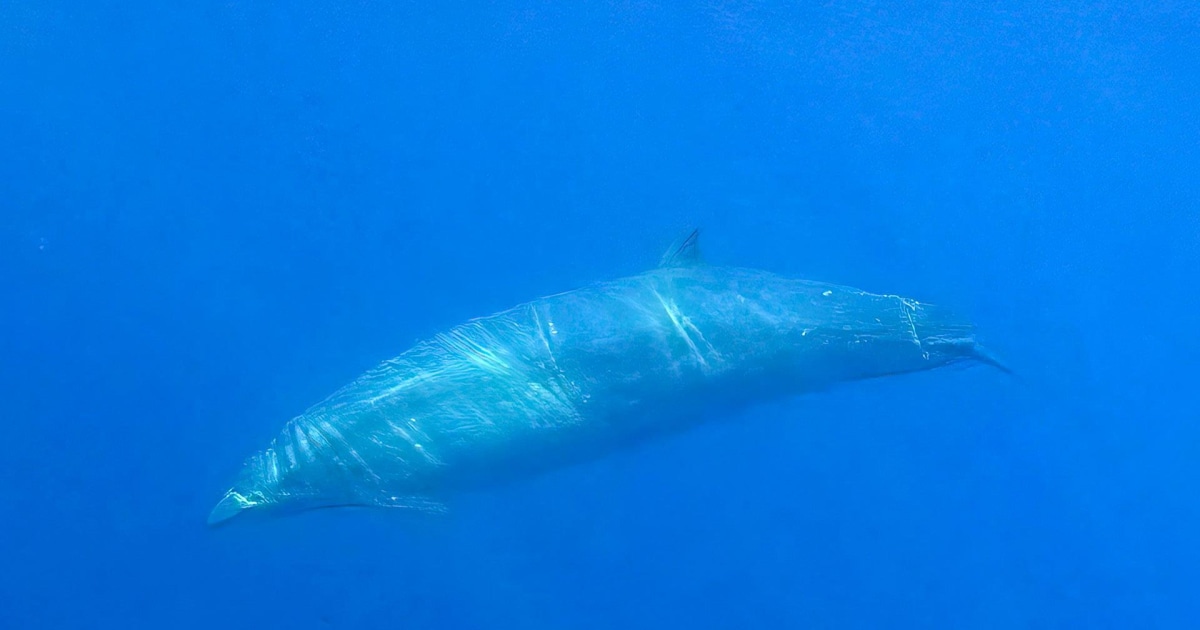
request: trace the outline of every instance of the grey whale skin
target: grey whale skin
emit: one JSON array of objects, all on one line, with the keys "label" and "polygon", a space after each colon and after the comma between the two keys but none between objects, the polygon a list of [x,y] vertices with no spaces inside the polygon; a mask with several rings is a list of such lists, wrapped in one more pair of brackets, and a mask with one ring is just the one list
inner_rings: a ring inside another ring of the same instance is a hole
[{"label": "grey whale skin", "polygon": [[938,307],[900,296],[873,294],[849,287],[783,277],[758,270],[709,266],[698,260],[695,232],[651,271],[540,299],[453,328],[372,369],[289,422],[269,446],[246,461],[240,477],[212,511],[207,522],[214,525],[249,511],[277,514],[323,507],[360,505],[438,510],[446,495],[596,457],[623,446],[678,431],[764,400],[820,390],[845,382],[930,369],[972,359],[1005,369],[976,343],[973,326]]}]

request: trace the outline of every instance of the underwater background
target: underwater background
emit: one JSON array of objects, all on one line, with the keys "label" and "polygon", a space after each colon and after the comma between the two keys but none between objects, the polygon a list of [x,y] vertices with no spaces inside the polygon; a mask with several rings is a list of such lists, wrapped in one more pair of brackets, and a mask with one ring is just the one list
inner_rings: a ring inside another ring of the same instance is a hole
[{"label": "underwater background", "polygon": [[[0,10],[0,628],[1200,628],[1200,407],[1195,380],[1200,366],[1200,154],[1200,12],[1193,3],[558,2],[258,2],[131,3],[6,0]],[[246,458],[292,417],[365,370],[443,328],[540,296],[647,269],[688,228],[699,227],[707,260],[906,295],[966,312],[1019,377],[988,369],[948,370],[875,381],[765,406],[678,437],[455,501],[447,516],[417,517],[384,510],[331,510],[210,530],[204,519]]]}]

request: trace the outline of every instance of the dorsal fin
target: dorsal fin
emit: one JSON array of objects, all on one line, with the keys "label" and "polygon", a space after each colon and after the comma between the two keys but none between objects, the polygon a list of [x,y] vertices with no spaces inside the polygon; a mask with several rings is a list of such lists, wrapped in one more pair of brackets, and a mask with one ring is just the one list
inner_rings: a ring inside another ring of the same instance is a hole
[{"label": "dorsal fin", "polygon": [[672,245],[661,258],[659,267],[676,267],[703,264],[703,260],[700,253],[698,245],[699,229],[693,229],[688,236]]}]

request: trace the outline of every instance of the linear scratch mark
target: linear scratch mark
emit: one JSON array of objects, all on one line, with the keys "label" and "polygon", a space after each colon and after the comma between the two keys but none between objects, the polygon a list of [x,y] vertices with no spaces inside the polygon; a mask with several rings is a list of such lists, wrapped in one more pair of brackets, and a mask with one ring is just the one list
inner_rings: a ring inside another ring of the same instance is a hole
[{"label": "linear scratch mark", "polygon": [[538,335],[544,346],[550,361],[556,372],[562,373],[558,365],[550,345],[549,340],[545,333],[536,306],[531,303],[530,309]]},{"label": "linear scratch mark", "polygon": [[922,352],[923,358],[928,359],[930,354],[923,347],[912,314],[920,308],[919,303],[897,295],[889,295],[885,297],[891,297],[897,299],[901,304],[901,310],[906,320],[913,338],[913,342]]},{"label": "linear scratch mark", "polygon": [[701,365],[707,368],[708,365],[706,360],[694,341],[680,322],[679,317],[678,309],[673,303],[669,303],[657,290],[651,290],[659,301],[671,322],[679,334],[685,341],[696,358]]}]

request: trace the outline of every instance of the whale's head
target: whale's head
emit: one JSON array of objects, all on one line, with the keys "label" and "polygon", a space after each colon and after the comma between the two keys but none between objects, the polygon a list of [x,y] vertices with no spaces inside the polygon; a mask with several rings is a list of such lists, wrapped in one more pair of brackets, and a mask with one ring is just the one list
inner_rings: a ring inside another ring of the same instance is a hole
[{"label": "whale's head", "polygon": [[909,355],[915,359],[919,356],[919,361],[914,363],[915,370],[954,364],[985,364],[1012,375],[1012,370],[978,342],[975,325],[971,321],[944,307],[920,303],[913,300],[901,300],[902,321],[910,328],[906,336],[916,352]]},{"label": "whale's head", "polygon": [[267,504],[263,497],[253,494],[244,494],[235,488],[230,488],[209,514],[207,521],[208,525],[213,526],[223,524],[240,515],[245,511]]},{"label": "whale's head", "polygon": [[211,526],[225,523],[236,517],[244,518],[248,514],[252,512],[260,516],[290,502],[286,492],[281,488],[283,476],[280,472],[278,459],[274,448],[270,448],[254,455],[247,460],[240,475],[232,487],[228,489],[208,516],[207,523]]},{"label": "whale's head", "polygon": [[[310,448],[299,454],[295,443],[291,441],[297,432],[289,428],[273,441],[270,447],[250,457],[233,485],[224,494],[206,519],[209,526],[224,525],[235,519],[240,522],[272,518],[331,508],[383,507],[402,508],[406,511],[426,513],[441,513],[445,507],[429,497],[390,492],[376,484],[364,483],[354,478],[354,472]],[[288,427],[305,422],[304,418],[296,418]]]},{"label": "whale's head", "polygon": [[284,488],[284,484],[272,482],[268,479],[251,475],[243,475],[235,485],[227,490],[210,513],[207,520],[208,526],[223,526],[235,519],[239,522],[245,522],[296,514],[322,508],[362,505],[351,501],[340,501],[335,498],[326,498],[311,493],[291,491]]},{"label": "whale's head", "polygon": [[827,291],[821,295],[832,294],[828,310],[823,312],[823,320],[830,323],[819,327],[815,344],[819,344],[820,365],[839,381],[889,376],[929,370],[952,365],[986,364],[1011,374],[1010,370],[979,343],[973,322],[948,308],[894,295],[877,295],[846,288],[839,297],[837,290]]},{"label": "whale's head", "polygon": [[288,450],[278,437],[270,447],[253,455],[247,460],[233,485],[227,490],[208,516],[207,523],[211,526],[222,525],[234,519],[245,521],[297,513],[340,503],[351,503],[341,498],[328,496],[317,491],[316,486],[306,481],[311,471],[280,456],[279,452]]}]

